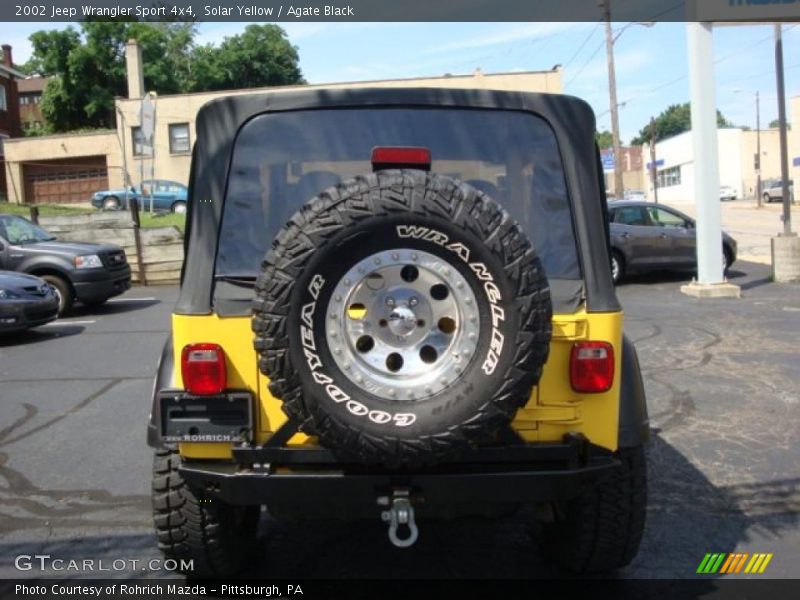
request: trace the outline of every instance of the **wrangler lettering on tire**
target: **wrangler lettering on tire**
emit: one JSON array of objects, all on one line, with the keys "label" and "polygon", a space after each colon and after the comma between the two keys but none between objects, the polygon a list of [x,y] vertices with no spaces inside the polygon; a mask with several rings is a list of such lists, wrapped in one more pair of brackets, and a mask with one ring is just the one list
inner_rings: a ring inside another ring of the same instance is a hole
[{"label": "wrangler lettering on tire", "polygon": [[541,263],[520,228],[494,200],[470,186],[444,176],[411,170],[394,170],[360,176],[322,191],[295,214],[279,233],[261,268],[253,308],[253,327],[260,370],[270,378],[270,392],[282,400],[285,412],[339,456],[393,464],[429,463],[487,439],[511,421],[517,409],[528,401],[532,387],[537,383],[548,354],[552,312],[548,285]]}]

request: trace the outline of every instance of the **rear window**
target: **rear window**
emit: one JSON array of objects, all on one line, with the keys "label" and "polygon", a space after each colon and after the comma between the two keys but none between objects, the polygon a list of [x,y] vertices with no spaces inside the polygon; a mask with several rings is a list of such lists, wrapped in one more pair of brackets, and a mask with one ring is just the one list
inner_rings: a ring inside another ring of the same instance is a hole
[{"label": "rear window", "polygon": [[360,108],[314,110],[263,114],[245,123],[236,138],[223,212],[215,270],[217,276],[245,276],[258,274],[261,262],[275,235],[295,211],[324,188],[356,175],[371,172],[370,154],[374,146],[419,146],[431,149],[433,171],[466,181],[503,204],[531,239],[551,279],[580,280],[581,276],[570,207],[560,155],[553,132],[544,120],[529,113],[494,110],[419,108]]}]

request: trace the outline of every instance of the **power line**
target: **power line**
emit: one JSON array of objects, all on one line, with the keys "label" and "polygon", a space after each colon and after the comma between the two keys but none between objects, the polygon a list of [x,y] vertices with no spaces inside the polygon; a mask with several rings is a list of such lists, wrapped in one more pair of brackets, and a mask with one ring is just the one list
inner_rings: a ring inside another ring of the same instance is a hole
[{"label": "power line", "polygon": [[[688,73],[669,81],[656,86],[622,102],[618,103],[618,106],[624,106],[632,102],[639,100],[643,97],[680,82],[688,78]],[[713,64],[718,64],[732,58],[740,56],[742,51],[755,47],[773,38],[772,34],[769,35],[743,48],[741,48],[734,53],[728,54],[715,60]],[[739,78],[739,80],[752,78],[762,76],[768,73],[774,73],[774,69],[770,71],[764,71],[758,74],[746,76],[745,78]],[[799,63],[783,69],[786,70],[797,68],[800,64]],[[791,25],[783,30],[788,31],[798,25]],[[602,116],[610,112],[610,109],[597,116]]]},{"label": "power line", "polygon": [[564,89],[565,88],[569,87],[572,82],[576,79],[591,62],[595,57],[599,51],[603,48],[605,44],[605,40],[602,40],[601,42],[587,60],[570,80],[564,85]]},{"label": "power line", "polygon": [[566,69],[577,57],[585,46],[597,31],[598,31],[602,21],[598,21],[594,28],[592,29],[573,55],[569,60],[565,63],[563,68]]}]

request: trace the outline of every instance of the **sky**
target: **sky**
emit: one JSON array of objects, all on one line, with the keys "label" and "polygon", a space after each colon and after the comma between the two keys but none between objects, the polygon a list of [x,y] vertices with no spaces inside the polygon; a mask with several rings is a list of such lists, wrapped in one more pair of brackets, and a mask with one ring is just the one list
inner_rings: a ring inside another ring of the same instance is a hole
[{"label": "sky", "polygon": [[[570,22],[538,23],[324,23],[282,23],[291,42],[299,48],[300,66],[309,83],[466,74],[480,67],[485,73],[546,70],[562,64],[564,92],[588,100],[598,117],[598,129],[610,129],[609,100],[603,23]],[[687,102],[689,95],[686,23],[658,23],[649,27],[633,23],[614,23],[615,51],[621,139],[627,144],[647,122],[671,104]],[[716,101],[719,110],[734,124],[756,128],[755,91],[761,92],[761,127],[778,117],[772,25],[744,25],[714,28]],[[787,99],[800,94],[800,24],[784,25],[784,57]],[[13,45],[15,62],[24,63],[32,50],[27,38],[32,32],[45,28],[62,29],[68,24],[14,23],[14,31],[0,32],[0,41]],[[243,30],[245,23],[200,23],[197,43],[216,43]]]}]

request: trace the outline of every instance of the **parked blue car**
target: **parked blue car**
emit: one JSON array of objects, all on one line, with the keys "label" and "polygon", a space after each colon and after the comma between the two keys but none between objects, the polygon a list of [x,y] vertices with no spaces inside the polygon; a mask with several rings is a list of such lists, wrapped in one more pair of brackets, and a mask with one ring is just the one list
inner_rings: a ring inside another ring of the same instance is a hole
[{"label": "parked blue car", "polygon": [[138,199],[140,210],[149,210],[151,192],[152,190],[153,209],[159,211],[168,211],[176,213],[185,213],[187,204],[188,191],[186,186],[178,182],[167,180],[145,180],[140,185],[131,187],[126,194],[125,189],[105,190],[94,193],[91,199],[91,203],[94,207],[105,210],[119,210],[128,208],[127,202],[132,198]]}]

